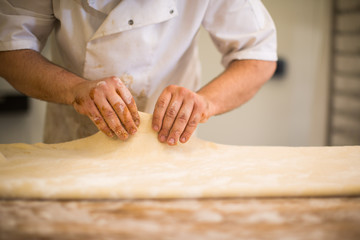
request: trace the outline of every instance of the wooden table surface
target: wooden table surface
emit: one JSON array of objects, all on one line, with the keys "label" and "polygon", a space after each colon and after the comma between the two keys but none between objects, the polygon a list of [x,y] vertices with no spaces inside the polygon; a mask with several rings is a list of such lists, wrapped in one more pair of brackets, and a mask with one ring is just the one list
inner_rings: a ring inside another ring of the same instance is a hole
[{"label": "wooden table surface", "polygon": [[360,239],[360,197],[350,197],[346,198],[259,198],[221,199],[208,199],[198,200],[194,199],[176,200],[117,200],[61,201],[29,200],[0,200],[0,239],[60,239],[64,240],[73,239],[201,239],[289,239],[293,240],[300,239],[324,239],[328,240],[337,239]]}]

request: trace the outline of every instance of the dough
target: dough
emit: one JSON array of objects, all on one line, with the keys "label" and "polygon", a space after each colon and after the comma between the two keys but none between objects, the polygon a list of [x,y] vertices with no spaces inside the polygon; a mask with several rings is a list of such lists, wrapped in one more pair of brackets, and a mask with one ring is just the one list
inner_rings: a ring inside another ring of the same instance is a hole
[{"label": "dough", "polygon": [[142,122],[137,134],[125,142],[109,138],[100,132],[90,137],[60,144],[0,144],[0,198],[86,199],[131,198],[189,198],[230,197],[319,196],[360,195],[360,146],[334,147],[253,147],[222,145],[204,141],[193,137],[190,142],[172,147],[159,143],[155,133],[151,128],[151,115],[141,113]]}]

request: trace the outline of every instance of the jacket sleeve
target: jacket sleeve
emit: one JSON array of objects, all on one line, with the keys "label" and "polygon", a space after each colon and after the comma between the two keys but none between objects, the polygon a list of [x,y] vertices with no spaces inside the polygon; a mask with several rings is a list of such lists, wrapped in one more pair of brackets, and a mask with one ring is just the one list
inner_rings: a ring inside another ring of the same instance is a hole
[{"label": "jacket sleeve", "polygon": [[274,61],[277,60],[277,54],[276,31],[274,23],[271,17],[260,0],[228,0],[224,1],[214,0],[210,0],[202,25],[209,33],[217,48],[223,54],[222,63],[226,68],[232,60],[253,59]]},{"label": "jacket sleeve", "polygon": [[42,50],[51,31],[55,22],[55,18],[53,14],[52,4],[52,0],[0,0],[0,51],[24,49],[32,49],[38,51]]}]

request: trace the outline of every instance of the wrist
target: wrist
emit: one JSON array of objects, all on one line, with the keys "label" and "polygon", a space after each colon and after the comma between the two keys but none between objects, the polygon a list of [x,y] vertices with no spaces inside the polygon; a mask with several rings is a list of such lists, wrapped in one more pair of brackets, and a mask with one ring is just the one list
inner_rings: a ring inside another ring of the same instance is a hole
[{"label": "wrist", "polygon": [[202,98],[205,106],[204,113],[202,117],[201,122],[205,122],[206,121],[211,117],[217,114],[216,108],[217,109],[215,102],[211,100],[211,98],[205,94],[200,92],[198,92],[198,96],[199,94]]},{"label": "wrist", "polygon": [[77,97],[78,97],[79,90],[83,88],[82,84],[86,82],[87,80],[84,79],[76,76],[72,76],[70,82],[71,80],[71,84],[69,84],[68,93],[66,96],[65,103],[69,105],[73,105],[75,101],[78,101]]}]

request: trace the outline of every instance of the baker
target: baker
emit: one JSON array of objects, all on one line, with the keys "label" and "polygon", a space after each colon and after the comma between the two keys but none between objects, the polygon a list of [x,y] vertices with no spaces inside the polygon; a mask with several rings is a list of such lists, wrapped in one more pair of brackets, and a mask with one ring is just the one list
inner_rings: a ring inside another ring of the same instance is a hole
[{"label": "baker", "polygon": [[[100,130],[110,137],[117,137],[123,140],[136,133],[140,120],[138,111],[153,112],[152,128],[158,133],[159,141],[171,145],[187,142],[200,122],[205,122],[209,117],[229,111],[241,105],[251,98],[272,75],[275,69],[276,53],[276,33],[274,23],[260,0],[151,0],[147,1],[141,0],[45,0],[29,1],[1,0],[0,5],[0,75],[19,91],[29,96],[48,101],[44,138],[44,142],[51,143],[67,141],[88,136]],[[200,65],[198,57],[196,36],[201,25],[208,31],[217,48],[222,54],[222,61],[226,69],[208,84],[200,89]],[[38,53],[43,49],[49,37],[51,54],[51,62]]]}]

